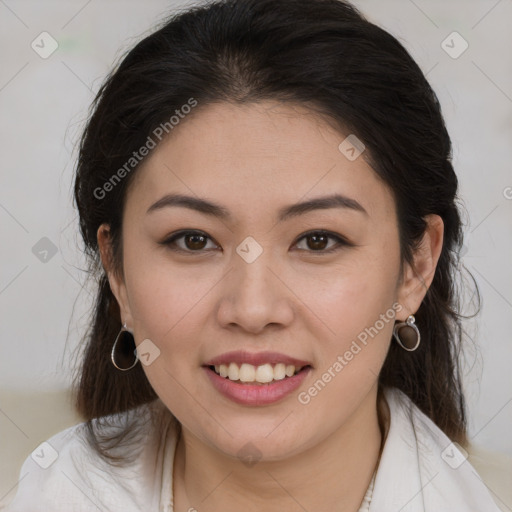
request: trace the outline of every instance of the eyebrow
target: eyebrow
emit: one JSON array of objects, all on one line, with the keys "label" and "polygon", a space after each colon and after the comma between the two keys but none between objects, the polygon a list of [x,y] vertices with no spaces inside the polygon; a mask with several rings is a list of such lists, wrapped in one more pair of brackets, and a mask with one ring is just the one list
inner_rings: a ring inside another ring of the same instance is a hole
[{"label": "eyebrow", "polygon": [[[369,217],[368,213],[360,203],[356,200],[340,194],[333,194],[286,206],[280,209],[278,213],[278,221],[281,222],[315,210],[322,210],[334,208],[341,208],[359,212]],[[216,203],[200,198],[179,194],[166,194],[147,209],[146,214],[168,207],[182,207],[197,211],[210,216],[229,221],[232,217],[228,209]]]}]

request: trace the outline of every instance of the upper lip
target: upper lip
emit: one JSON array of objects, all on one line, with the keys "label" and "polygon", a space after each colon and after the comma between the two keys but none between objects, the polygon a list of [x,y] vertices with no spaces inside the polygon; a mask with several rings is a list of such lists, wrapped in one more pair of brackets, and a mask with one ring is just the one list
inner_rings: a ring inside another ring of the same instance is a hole
[{"label": "upper lip", "polygon": [[232,351],[220,355],[212,359],[205,363],[205,366],[215,366],[223,364],[235,363],[239,366],[244,363],[259,366],[265,364],[277,364],[281,363],[287,365],[293,365],[296,367],[311,366],[310,362],[304,361],[281,353],[265,351],[265,352],[252,353],[244,351]]}]

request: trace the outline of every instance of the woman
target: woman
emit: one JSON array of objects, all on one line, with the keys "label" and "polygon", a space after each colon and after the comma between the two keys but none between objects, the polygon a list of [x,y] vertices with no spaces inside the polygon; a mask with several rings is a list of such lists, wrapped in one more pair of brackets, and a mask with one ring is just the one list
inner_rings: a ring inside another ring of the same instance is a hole
[{"label": "woman", "polygon": [[233,0],[197,7],[172,18],[131,50],[100,90],[81,143],[75,186],[81,231],[94,272],[99,276],[97,302],[76,387],[76,408],[87,421],[57,434],[25,461],[17,495],[7,510],[244,511],[499,511],[488,489],[466,458],[466,418],[458,364],[462,317],[454,284],[462,238],[450,142],[437,99],[418,66],[394,37],[364,19],[352,5],[336,0]]}]

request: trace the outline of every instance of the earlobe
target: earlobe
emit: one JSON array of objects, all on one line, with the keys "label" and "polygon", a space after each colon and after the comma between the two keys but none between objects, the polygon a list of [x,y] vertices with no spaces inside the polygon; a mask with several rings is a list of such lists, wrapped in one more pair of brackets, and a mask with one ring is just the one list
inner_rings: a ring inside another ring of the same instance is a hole
[{"label": "earlobe", "polygon": [[133,324],[127,296],[126,287],[124,282],[115,271],[112,261],[112,250],[110,234],[110,226],[105,223],[98,228],[97,237],[98,246],[102,263],[110,285],[111,290],[117,301],[119,306],[121,318],[121,323],[127,322],[128,327],[132,328]]},{"label": "earlobe", "polygon": [[414,268],[408,263],[405,264],[404,275],[402,283],[399,289],[398,302],[403,305],[404,309],[403,314],[405,319],[410,314],[414,314],[419,308],[434,278],[437,265],[442,250],[444,234],[444,224],[442,218],[434,213],[425,217],[427,224],[422,240],[418,248],[413,255],[414,261]]}]

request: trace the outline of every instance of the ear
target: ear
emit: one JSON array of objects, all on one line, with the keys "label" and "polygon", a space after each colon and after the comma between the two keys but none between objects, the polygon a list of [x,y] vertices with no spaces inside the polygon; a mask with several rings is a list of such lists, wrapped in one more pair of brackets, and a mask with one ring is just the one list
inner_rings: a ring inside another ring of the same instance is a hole
[{"label": "ear", "polygon": [[404,321],[410,314],[414,314],[419,308],[433,280],[438,261],[442,250],[444,235],[444,224],[442,218],[434,213],[425,217],[427,224],[421,243],[413,256],[414,262],[414,269],[407,262],[404,266],[404,272],[402,278],[402,282],[399,284],[397,301],[403,306],[402,318],[399,320]]},{"label": "ear", "polygon": [[111,289],[119,305],[122,323],[126,322],[128,328],[131,332],[133,329],[133,319],[130,308],[128,298],[124,277],[119,275],[114,271],[111,240],[110,231],[110,226],[104,222],[98,229],[97,234],[97,240],[102,263],[108,278]]}]

